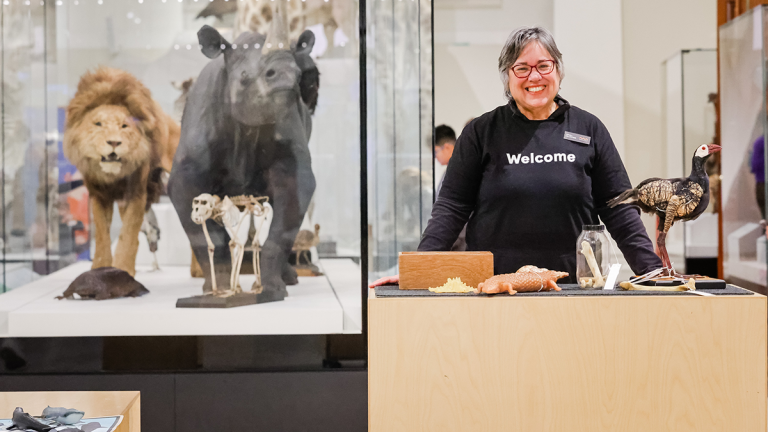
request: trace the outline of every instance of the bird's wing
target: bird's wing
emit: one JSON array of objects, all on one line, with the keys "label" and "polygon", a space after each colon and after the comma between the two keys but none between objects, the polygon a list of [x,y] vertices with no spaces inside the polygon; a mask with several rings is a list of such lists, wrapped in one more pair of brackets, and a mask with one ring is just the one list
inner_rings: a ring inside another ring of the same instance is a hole
[{"label": "bird's wing", "polygon": [[677,217],[686,220],[696,219],[703,209],[699,209],[699,205],[703,204],[705,210],[708,200],[708,195],[702,204],[702,199],[704,196],[704,190],[698,183],[689,180],[684,183],[681,183],[675,193],[681,198],[681,204],[677,210]]},{"label": "bird's wing", "polygon": [[680,179],[671,179],[651,178],[642,182],[637,186],[638,194],[638,200],[647,206],[652,207],[657,207],[661,204],[666,208],[666,204],[673,195],[676,189],[676,182]]}]

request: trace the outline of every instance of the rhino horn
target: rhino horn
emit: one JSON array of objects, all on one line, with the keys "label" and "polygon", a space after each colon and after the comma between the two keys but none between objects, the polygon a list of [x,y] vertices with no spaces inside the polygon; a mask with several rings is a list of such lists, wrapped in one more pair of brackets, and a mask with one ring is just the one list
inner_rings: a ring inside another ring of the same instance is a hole
[{"label": "rhino horn", "polygon": [[262,50],[262,54],[266,54],[273,51],[280,50],[290,50],[290,44],[287,21],[287,15],[284,10],[281,2],[277,2],[275,6],[273,16],[266,40]]}]

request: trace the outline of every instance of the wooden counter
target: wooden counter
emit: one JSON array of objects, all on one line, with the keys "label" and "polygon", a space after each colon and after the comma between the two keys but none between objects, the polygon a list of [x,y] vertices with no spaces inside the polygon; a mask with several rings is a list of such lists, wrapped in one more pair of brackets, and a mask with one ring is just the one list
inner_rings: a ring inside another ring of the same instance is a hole
[{"label": "wooden counter", "polygon": [[140,393],[136,391],[75,391],[71,392],[0,392],[0,418],[11,418],[13,411],[16,407],[22,407],[24,411],[34,416],[39,416],[47,406],[56,407],[74,408],[85,412],[85,418],[90,418],[120,415],[124,416],[122,423],[116,428],[114,432],[140,432]]},{"label": "wooden counter", "polygon": [[529,432],[566,431],[570,432],[627,431],[713,431],[766,432],[767,370],[766,297],[757,294],[744,296],[522,297],[470,298],[372,298],[368,299],[369,332],[369,432],[441,431],[522,431]]}]

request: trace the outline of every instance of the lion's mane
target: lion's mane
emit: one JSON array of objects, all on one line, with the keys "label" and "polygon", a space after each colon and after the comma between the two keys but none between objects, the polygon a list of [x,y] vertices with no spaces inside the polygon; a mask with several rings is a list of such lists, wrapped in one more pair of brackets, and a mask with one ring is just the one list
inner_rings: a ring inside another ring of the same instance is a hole
[{"label": "lion's mane", "polygon": [[[147,207],[153,202],[157,202],[162,189],[160,175],[163,169],[169,171],[178,142],[179,127],[160,107],[153,99],[149,90],[132,74],[121,70],[107,67],[101,67],[92,72],[86,72],[80,79],[76,93],[67,107],[64,140],[64,152],[68,159],[83,172],[85,167],[80,147],[84,143],[81,136],[87,132],[88,125],[80,125],[89,112],[101,106],[112,105],[124,107],[136,121],[137,126],[145,138],[144,145],[149,145],[149,160],[129,161],[138,167],[149,162],[150,170],[147,203]],[[93,179],[98,179],[98,173],[82,172],[87,182],[90,176],[90,183],[94,188],[105,189],[103,192],[115,198],[120,198],[114,195],[119,193],[113,186]]]}]

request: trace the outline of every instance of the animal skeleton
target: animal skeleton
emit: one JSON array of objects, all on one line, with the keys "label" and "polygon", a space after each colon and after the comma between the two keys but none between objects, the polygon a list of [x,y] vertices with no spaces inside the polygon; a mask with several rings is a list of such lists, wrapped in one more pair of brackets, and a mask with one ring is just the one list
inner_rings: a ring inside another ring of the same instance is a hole
[{"label": "animal skeleton", "polygon": [[[269,200],[266,196],[256,197],[249,195],[243,195],[232,197],[225,196],[223,200],[216,195],[202,194],[193,199],[192,220],[197,224],[202,225],[208,246],[208,252],[211,269],[212,287],[212,295],[219,295],[215,274],[214,262],[213,258],[215,247],[211,239],[205,222],[209,219],[225,227],[231,239],[229,243],[232,265],[230,280],[231,294],[240,293],[239,278],[244,253],[246,249],[253,251],[253,268],[257,279],[251,290],[259,294],[262,290],[259,253],[261,249],[259,241],[259,233],[270,208],[263,205]],[[251,225],[248,237],[252,237],[250,247],[246,247],[247,239],[243,243],[239,237],[239,231],[242,223],[248,217]],[[258,227],[254,222],[254,217],[259,219]],[[240,207],[244,211],[241,215]]]},{"label": "animal skeleton", "polygon": [[160,270],[156,252],[161,232],[157,218],[151,206],[146,212],[144,218],[140,231],[145,234],[149,245],[150,251],[153,255],[152,271]]}]

